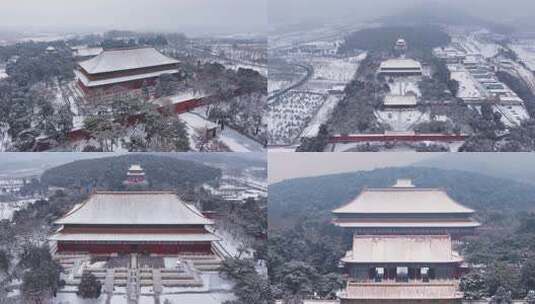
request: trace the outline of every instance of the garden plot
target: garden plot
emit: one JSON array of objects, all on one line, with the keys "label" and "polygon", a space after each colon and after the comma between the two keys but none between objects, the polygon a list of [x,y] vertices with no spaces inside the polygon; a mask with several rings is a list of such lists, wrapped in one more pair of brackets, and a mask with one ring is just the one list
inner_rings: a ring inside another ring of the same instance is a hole
[{"label": "garden plot", "polygon": [[301,134],[303,130],[308,124],[319,108],[326,101],[326,95],[307,92],[301,92],[293,91],[277,98],[277,100],[270,105],[268,130],[269,140],[270,144],[279,145],[292,144]]},{"label": "garden plot", "polygon": [[302,137],[315,137],[318,133],[321,125],[326,123],[335,107],[338,105],[340,98],[335,96],[329,96],[327,99],[319,109],[316,114],[306,128],[302,133]]},{"label": "garden plot", "polygon": [[360,61],[363,59],[362,56],[353,56],[355,57],[341,58],[331,58],[327,57],[319,58],[314,58],[308,63],[314,67],[314,73],[313,80],[328,80],[337,82],[342,83],[346,83],[352,80],[358,68]]}]

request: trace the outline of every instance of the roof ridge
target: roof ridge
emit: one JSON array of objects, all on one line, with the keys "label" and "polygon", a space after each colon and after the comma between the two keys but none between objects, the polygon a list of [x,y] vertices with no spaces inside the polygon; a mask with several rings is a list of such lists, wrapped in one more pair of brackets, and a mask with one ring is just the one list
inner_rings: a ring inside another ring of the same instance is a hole
[{"label": "roof ridge", "polygon": [[103,190],[97,190],[93,193],[96,194],[172,194],[176,195],[177,194],[173,191],[167,190],[158,190],[152,191],[148,190],[132,191],[123,191]]}]

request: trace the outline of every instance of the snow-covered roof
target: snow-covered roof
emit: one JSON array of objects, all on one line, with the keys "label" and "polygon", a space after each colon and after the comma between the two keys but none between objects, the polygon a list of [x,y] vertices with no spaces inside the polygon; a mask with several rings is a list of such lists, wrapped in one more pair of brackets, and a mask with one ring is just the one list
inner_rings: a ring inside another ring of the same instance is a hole
[{"label": "snow-covered roof", "polygon": [[108,50],[104,51],[94,58],[78,63],[87,73],[92,74],[143,68],[163,65],[178,64],[179,61],[166,56],[153,48],[136,48],[132,49],[128,49]]},{"label": "snow-covered roof", "polygon": [[402,59],[390,59],[382,62],[380,66],[381,69],[421,69],[422,67],[420,63],[419,62],[412,59],[400,58]]},{"label": "snow-covered roof", "polygon": [[394,229],[409,228],[418,228],[441,229],[445,228],[449,229],[460,228],[475,228],[480,226],[480,223],[469,219],[452,221],[453,220],[445,220],[431,219],[425,220],[417,219],[407,219],[403,221],[391,221],[376,219],[373,221],[364,221],[346,220],[336,219],[336,225],[343,228],[390,228]]},{"label": "snow-covered roof", "polygon": [[205,225],[213,224],[213,222],[205,217],[195,208],[181,201],[173,192],[157,191],[128,191],[120,192],[104,191],[94,193],[88,200],[62,218],[56,221],[56,224],[86,224],[101,225],[105,224],[112,225]]},{"label": "snow-covered roof", "polygon": [[343,299],[387,299],[391,300],[402,299],[416,299],[420,301],[428,300],[449,299],[463,299],[463,293],[458,291],[458,283],[455,281],[440,281],[436,282],[412,282],[408,283],[404,282],[396,283],[398,282],[362,283],[350,282],[347,286],[346,291],[339,296]]},{"label": "snow-covered roof", "polygon": [[355,235],[353,239],[353,247],[342,260],[343,262],[356,263],[459,263],[463,260],[458,253],[453,250],[450,237],[446,235],[421,235],[387,236],[377,236]]},{"label": "snow-covered roof", "polygon": [[171,242],[204,241],[216,241],[220,239],[212,233],[190,233],[192,234],[178,233],[174,234],[170,233],[154,233],[150,234],[146,233],[57,233],[50,237],[49,240],[62,241],[84,241],[103,242],[114,241],[135,242],[146,241]]},{"label": "snow-covered roof", "polygon": [[176,74],[180,71],[177,69],[171,69],[169,70],[159,71],[147,73],[131,75],[129,76],[116,77],[107,79],[97,80],[90,80],[81,72],[75,69],[74,72],[78,80],[79,80],[87,87],[94,87],[113,84],[122,83],[131,81],[136,80],[153,78],[158,77],[164,74]]},{"label": "snow-covered roof", "polygon": [[134,164],[133,166],[132,164],[128,170],[131,171],[141,171],[143,170],[141,166],[138,164]]},{"label": "snow-covered roof", "polygon": [[74,56],[77,57],[84,57],[97,56],[103,52],[103,48],[101,47],[79,47],[81,48],[76,48],[74,51]]},{"label": "snow-covered roof", "polygon": [[417,97],[413,95],[390,95],[390,94],[385,96],[384,101],[384,105],[387,106],[416,106],[417,104]]},{"label": "snow-covered roof", "polygon": [[343,206],[334,210],[333,213],[338,214],[407,214],[415,213],[420,214],[435,214],[440,213],[469,214],[474,213],[474,210],[465,207],[453,200],[443,189],[427,188],[405,187],[392,187],[388,188],[366,188],[355,198]]}]

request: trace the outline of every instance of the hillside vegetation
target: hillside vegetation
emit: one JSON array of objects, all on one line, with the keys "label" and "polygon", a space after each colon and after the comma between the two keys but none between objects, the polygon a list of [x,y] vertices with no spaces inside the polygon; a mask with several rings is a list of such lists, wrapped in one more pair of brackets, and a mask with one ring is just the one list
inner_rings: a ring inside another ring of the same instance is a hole
[{"label": "hillside vegetation", "polygon": [[269,189],[270,199],[269,217],[270,235],[268,242],[270,279],[276,297],[292,301],[311,297],[316,294],[325,299],[335,298],[335,293],[345,285],[337,262],[351,246],[351,233],[332,225],[330,211],[353,198],[365,187],[389,187],[399,178],[412,178],[415,185],[420,187],[444,188],[450,196],[459,202],[476,210],[476,217],[482,224],[479,234],[466,239],[460,249],[468,262],[481,265],[463,278],[461,286],[467,298],[478,299],[508,292],[515,298],[524,298],[530,290],[535,290],[535,266],[533,262],[535,249],[535,214],[529,212],[535,210],[535,186],[505,179],[460,171],[429,168],[408,167],[404,168],[392,168],[289,180],[272,185]]},{"label": "hillside vegetation", "polygon": [[70,188],[75,187],[96,187],[100,189],[115,190],[120,190],[124,188],[122,184],[126,177],[126,173],[129,167],[133,164],[140,164],[143,168],[146,174],[150,187],[154,189],[173,189],[180,185],[188,184],[192,186],[196,186],[205,183],[215,183],[221,176],[221,170],[198,163],[169,157],[135,154],[104,158],[84,160],[77,161],[56,167],[45,171],[42,176],[41,182],[51,186]]}]

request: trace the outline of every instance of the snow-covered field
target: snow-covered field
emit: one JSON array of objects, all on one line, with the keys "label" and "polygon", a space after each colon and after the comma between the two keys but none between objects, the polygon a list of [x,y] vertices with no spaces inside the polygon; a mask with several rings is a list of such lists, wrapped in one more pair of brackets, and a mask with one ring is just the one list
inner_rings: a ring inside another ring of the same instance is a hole
[{"label": "snow-covered field", "polygon": [[493,107],[502,114],[502,121],[505,125],[509,126],[513,126],[520,125],[521,121],[531,118],[523,105],[497,105]]},{"label": "snow-covered field", "polygon": [[164,303],[165,299],[171,301],[171,303],[190,304],[200,304],[198,303],[207,304],[220,304],[226,301],[229,301],[235,299],[234,295],[227,293],[192,293],[190,294],[172,294],[164,295],[160,296],[160,303]]},{"label": "snow-covered field", "polygon": [[268,87],[268,94],[271,94],[277,91],[285,89],[289,87],[293,84],[297,82],[301,79],[306,75],[305,70],[301,67],[293,64],[273,65],[273,64],[269,66]]},{"label": "snow-covered field", "polygon": [[513,50],[519,57],[528,67],[532,72],[535,72],[535,40],[521,40],[517,42],[510,45]]},{"label": "snow-covered field", "polygon": [[329,80],[342,83],[346,83],[352,80],[357,70],[359,63],[364,57],[360,55],[361,56],[357,56],[345,58],[332,58],[328,57],[314,58],[308,62],[308,63],[314,67],[314,75],[312,79],[317,80]]},{"label": "snow-covered field", "polygon": [[302,137],[312,137],[317,136],[321,125],[327,121],[330,115],[339,102],[340,98],[335,96],[329,96],[317,112],[316,114],[306,128],[302,133]]},{"label": "snow-covered field", "polygon": [[429,121],[430,117],[428,112],[424,113],[418,110],[386,110],[384,111],[376,111],[376,115],[379,121],[388,125],[391,127],[392,131],[410,131],[414,125],[422,122]]},{"label": "snow-covered field", "polygon": [[[264,151],[263,146],[259,143],[243,135],[229,127],[225,126],[224,130],[218,132],[217,140],[218,139],[233,152],[259,152]],[[195,146],[195,138],[200,135],[208,129],[215,128],[219,130],[218,125],[199,114],[199,113],[188,112],[179,115],[179,117],[186,125],[188,129],[188,133],[192,142],[192,146]]]},{"label": "snow-covered field", "polygon": [[459,82],[459,89],[457,95],[457,97],[461,98],[466,101],[475,100],[480,100],[483,96],[475,79],[471,76],[469,72],[465,70],[461,70],[457,71],[451,71],[451,78]]},{"label": "snow-covered field", "polygon": [[270,144],[291,144],[300,136],[303,130],[309,123],[316,112],[326,99],[326,95],[304,92],[293,91],[279,97],[277,101],[270,104],[268,131]]},{"label": "snow-covered field", "polygon": [[1,68],[0,71],[0,80],[8,77],[8,74],[7,74],[5,69],[3,68]]},{"label": "snow-covered field", "polygon": [[453,37],[452,42],[457,43],[465,50],[467,54],[480,54],[486,58],[491,58],[497,55],[501,47],[498,44],[491,42],[485,40],[480,37],[479,33],[473,33],[468,36],[457,36]]},{"label": "snow-covered field", "polygon": [[29,205],[34,203],[37,199],[26,199],[28,200],[23,200],[11,202],[0,202],[0,221],[5,219],[10,220],[13,216],[14,212],[25,208]]}]

